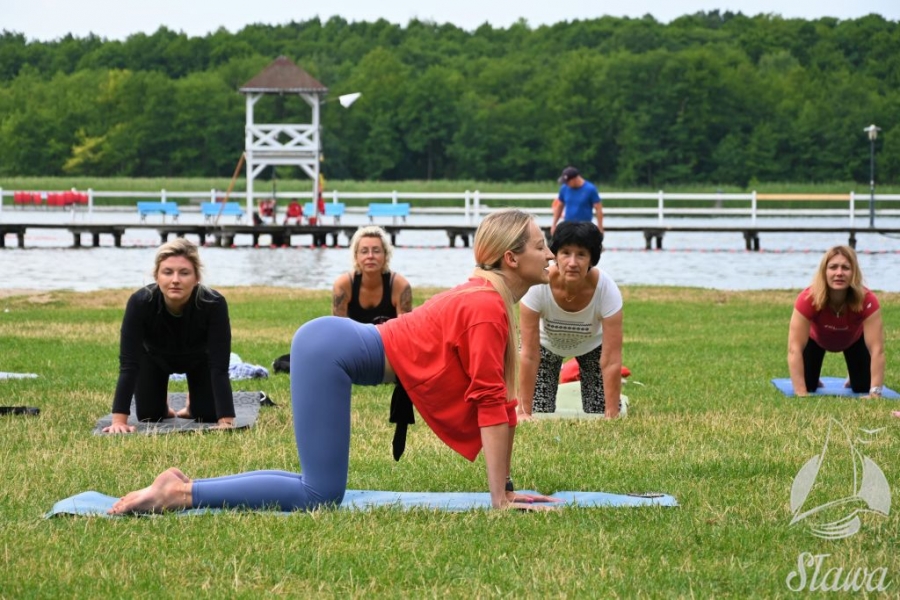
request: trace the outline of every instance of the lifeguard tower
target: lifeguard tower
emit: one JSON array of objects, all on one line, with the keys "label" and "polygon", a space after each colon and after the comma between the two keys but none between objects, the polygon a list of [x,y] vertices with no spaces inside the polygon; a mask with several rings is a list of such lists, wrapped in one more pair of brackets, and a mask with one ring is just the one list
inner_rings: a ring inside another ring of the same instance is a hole
[{"label": "lifeguard tower", "polygon": [[[254,179],[268,166],[288,165],[300,167],[312,180],[312,204],[316,206],[319,193],[320,169],[320,108],[328,89],[309,74],[285,56],[280,56],[273,62],[239,89],[246,97],[245,153],[247,189],[247,214],[253,215],[255,211],[254,192]],[[311,108],[311,124],[259,124],[254,122],[254,105],[266,94],[288,95],[297,93]]]}]

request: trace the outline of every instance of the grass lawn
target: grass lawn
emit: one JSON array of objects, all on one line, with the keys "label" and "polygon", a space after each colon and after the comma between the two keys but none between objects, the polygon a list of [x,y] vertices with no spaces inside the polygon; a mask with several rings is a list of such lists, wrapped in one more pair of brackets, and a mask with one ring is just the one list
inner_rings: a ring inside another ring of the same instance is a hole
[{"label": "grass lawn", "polygon": [[[0,298],[0,371],[40,373],[39,379],[0,381],[4,405],[40,406],[40,417],[0,416],[0,598],[105,597],[556,597],[749,598],[794,597],[787,580],[803,552],[824,556],[818,584],[864,569],[883,569],[890,586],[881,596],[894,598],[900,585],[900,516],[863,513],[860,532],[835,542],[814,537],[804,522],[791,526],[791,485],[802,464],[821,451],[832,417],[869,443],[856,447],[881,468],[900,503],[899,419],[890,416],[900,402],[831,398],[791,399],[776,390],[769,379],[786,376],[786,331],[796,291],[728,292],[676,288],[622,287],[625,304],[624,363],[634,372],[624,391],[632,401],[626,420],[546,420],[523,424],[517,434],[513,471],[518,487],[552,491],[665,492],[679,499],[680,508],[568,509],[544,513],[474,511],[459,513],[381,509],[368,512],[326,511],[279,516],[264,513],[230,512],[190,517],[42,518],[55,501],[87,489],[115,495],[143,486],[167,466],[178,466],[194,478],[258,469],[299,470],[292,434],[288,376],[233,384],[236,390],[264,389],[280,406],[262,409],[257,425],[249,431],[159,436],[93,436],[95,419],[108,413],[117,375],[118,331],[129,290],[88,293],[57,292]],[[392,426],[388,422],[389,386],[354,390],[350,488],[416,491],[486,491],[483,460],[471,464],[444,446],[421,421],[411,429],[407,452],[398,464],[391,457]],[[287,350],[296,326],[330,310],[329,293],[277,288],[225,288],[232,317],[233,349],[247,362],[266,365]],[[900,294],[880,294],[886,330],[887,385],[900,389]],[[837,470],[823,470],[822,486],[811,495],[833,500],[852,491],[852,467],[836,449]],[[844,376],[843,357],[828,355],[823,375]],[[416,290],[415,304],[420,304],[436,290]],[[805,590],[812,585],[813,567],[807,568]]]}]

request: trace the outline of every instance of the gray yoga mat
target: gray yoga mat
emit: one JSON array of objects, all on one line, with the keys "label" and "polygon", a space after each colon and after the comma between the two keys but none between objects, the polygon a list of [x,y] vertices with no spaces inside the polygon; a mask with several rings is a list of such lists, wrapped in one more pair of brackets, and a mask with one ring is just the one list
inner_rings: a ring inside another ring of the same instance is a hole
[{"label": "gray yoga mat", "polygon": [[[340,509],[363,511],[379,507],[389,507],[406,510],[416,508],[447,511],[460,511],[491,508],[490,493],[482,492],[407,492],[360,490],[347,490]],[[677,507],[678,503],[674,496],[653,493],[643,494],[616,494],[600,492],[562,491],[551,495],[563,501],[551,505],[596,508],[612,508],[656,506]],[[72,515],[110,517],[108,511],[118,499],[95,491],[89,491],[58,501],[44,518],[60,515]],[[224,509],[192,509],[177,511],[179,515],[201,514],[219,512]],[[273,514],[286,515],[291,513],[276,511],[259,511]]]},{"label": "gray yoga mat", "polygon": [[[137,422],[134,400],[132,402],[128,424],[133,425],[137,428],[135,433],[150,434],[163,434],[181,432],[206,430],[214,427],[216,423],[199,423],[188,419],[176,418],[166,419],[160,422]],[[234,428],[239,429],[251,427],[256,421],[260,406],[260,402],[265,395],[261,392],[234,392],[235,417]],[[185,406],[187,393],[169,393],[169,403],[171,408],[176,411]],[[101,432],[103,428],[112,424],[112,414],[108,414],[97,421],[93,431],[97,435],[115,435]]]}]

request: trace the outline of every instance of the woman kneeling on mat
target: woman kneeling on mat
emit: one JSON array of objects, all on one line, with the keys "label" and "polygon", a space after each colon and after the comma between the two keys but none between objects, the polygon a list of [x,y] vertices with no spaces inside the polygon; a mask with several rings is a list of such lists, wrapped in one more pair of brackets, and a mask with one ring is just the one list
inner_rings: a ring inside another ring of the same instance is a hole
[{"label": "woman kneeling on mat", "polygon": [[435,296],[414,311],[376,326],[330,315],[305,323],[294,335],[291,350],[291,390],[295,438],[303,472],[263,471],[193,481],[174,467],[164,472],[148,487],[122,497],[109,512],[122,513],[198,507],[303,510],[340,505],[346,491],[349,459],[352,384],[373,385],[400,380],[425,421],[445,443],[472,462],[483,447],[492,507],[535,509],[534,501],[553,501],[546,496],[515,493],[509,475],[516,420],[516,340],[513,306],[532,285],[548,282],[547,266],[552,256],[533,217],[519,210],[503,210],[487,216],[476,232],[474,247],[477,266],[469,282]]},{"label": "woman kneeling on mat", "polygon": [[825,352],[843,352],[849,375],[848,385],[855,393],[867,393],[871,397],[881,397],[885,365],[883,324],[878,301],[875,295],[863,285],[863,278],[855,251],[847,246],[835,246],[825,253],[809,287],[802,291],[796,300],[790,324],[788,344],[788,363],[794,394],[804,397],[818,388]]},{"label": "woman kneeling on mat", "polygon": [[182,237],[161,246],[156,253],[153,275],[156,282],[139,290],[131,296],[127,304],[121,330],[120,351],[120,371],[112,407],[112,424],[102,430],[108,433],[132,433],[137,428],[127,424],[133,395],[138,421],[158,421],[176,416],[167,399],[169,374],[186,373],[191,403],[176,415],[206,422],[217,422],[220,428],[232,427],[235,414],[232,390],[228,371],[231,348],[231,333],[227,303],[222,295],[201,283],[202,266],[196,245]]},{"label": "woman kneeling on mat", "polygon": [[556,228],[550,247],[555,256],[555,264],[549,268],[549,284],[532,287],[522,299],[520,306],[521,358],[519,419],[530,420],[533,412],[550,413],[555,412],[561,365],[565,356],[575,356],[579,365],[583,410],[588,413],[603,413],[606,418],[616,418],[620,413],[623,325],[622,296],[616,284],[609,275],[597,268],[602,250],[603,233],[591,222],[565,221]]}]

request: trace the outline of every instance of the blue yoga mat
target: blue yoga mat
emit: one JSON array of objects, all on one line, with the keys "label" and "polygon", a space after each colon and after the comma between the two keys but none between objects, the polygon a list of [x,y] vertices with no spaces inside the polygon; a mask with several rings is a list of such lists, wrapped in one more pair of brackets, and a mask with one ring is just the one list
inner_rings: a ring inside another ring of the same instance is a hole
[{"label": "blue yoga mat", "polygon": [[[460,511],[491,508],[490,497],[488,492],[403,492],[347,490],[341,508],[352,510],[365,510],[377,507],[393,507],[403,509],[421,508],[450,511]],[[558,505],[585,507],[603,507],[678,506],[677,500],[672,496],[652,493],[646,494],[625,495],[595,492],[562,491],[552,495],[564,502]],[[87,491],[57,502],[44,518],[49,518],[56,515],[74,515],[110,517],[107,512],[119,498],[92,491]],[[220,509],[192,509],[178,512],[185,515],[218,512]],[[291,514],[287,512],[266,511],[276,514]]]},{"label": "blue yoga mat", "polygon": [[[810,395],[831,396],[862,397],[867,395],[867,393],[855,393],[849,388],[844,387],[845,379],[836,377],[822,377],[821,380],[825,387],[819,388]],[[772,380],[772,384],[787,396],[794,396],[794,390],[790,378],[777,378]],[[900,394],[893,390],[887,387],[883,387],[882,397],[888,399],[900,399]]]},{"label": "blue yoga mat", "polygon": [[0,372],[0,379],[17,379],[36,378],[39,376],[37,374],[29,373],[4,372]]}]

